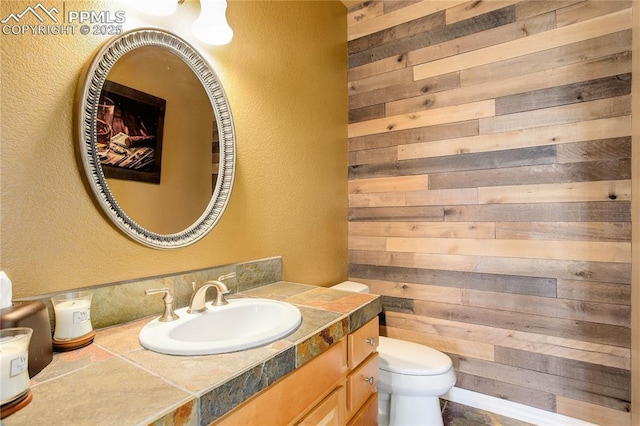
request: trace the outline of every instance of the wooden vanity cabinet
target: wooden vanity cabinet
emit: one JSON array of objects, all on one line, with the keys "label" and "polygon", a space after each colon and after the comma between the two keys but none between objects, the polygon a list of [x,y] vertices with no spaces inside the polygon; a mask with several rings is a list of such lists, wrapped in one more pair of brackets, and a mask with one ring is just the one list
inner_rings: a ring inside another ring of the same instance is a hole
[{"label": "wooden vanity cabinet", "polygon": [[348,425],[377,425],[377,415],[378,411],[377,398],[378,368],[378,357],[377,350],[379,335],[379,327],[378,318],[376,317],[348,336],[348,361],[349,371],[346,378],[347,398],[347,419]]},{"label": "wooden vanity cabinet", "polygon": [[369,426],[377,424],[377,395],[378,359],[376,350],[378,341],[378,318],[373,320],[336,343],[328,350],[253,397],[218,420],[214,425],[324,425],[329,426],[358,425]]}]

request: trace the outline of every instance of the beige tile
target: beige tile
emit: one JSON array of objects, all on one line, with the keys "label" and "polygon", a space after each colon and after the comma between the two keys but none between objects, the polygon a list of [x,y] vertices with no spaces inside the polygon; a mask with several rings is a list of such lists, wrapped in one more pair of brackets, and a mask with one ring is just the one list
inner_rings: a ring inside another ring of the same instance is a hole
[{"label": "beige tile", "polygon": [[370,294],[352,293],[318,287],[314,288],[314,289],[303,294],[290,297],[286,301],[290,303],[319,308],[335,312],[348,313],[378,297]]},{"label": "beige tile", "polygon": [[52,381],[46,382],[32,388],[33,401],[20,411],[3,420],[5,426],[42,424],[53,425],[116,425],[148,423],[154,419],[165,416],[193,398],[191,395],[144,371],[119,358],[112,358],[105,361],[96,363],[90,368],[81,369]]},{"label": "beige tile", "polygon": [[307,285],[287,282],[279,282],[273,284],[264,286],[243,292],[242,294],[247,296],[265,298],[277,300],[281,300],[281,301],[293,296],[300,295],[314,289],[316,287]]},{"label": "beige tile", "polygon": [[31,385],[32,387],[49,380],[105,360],[114,357],[111,353],[94,344],[91,344],[83,348],[73,351],[58,353],[54,353],[53,361],[39,373],[31,379]]},{"label": "beige tile", "polygon": [[142,348],[138,340],[139,332],[143,327],[157,316],[151,316],[143,319],[113,327],[102,329],[96,336],[94,343],[117,354],[123,354],[134,350],[138,350]]},{"label": "beige tile", "polygon": [[137,364],[152,372],[162,375],[168,381],[189,391],[199,394],[207,391],[242,372],[265,361],[280,352],[280,348],[274,348],[269,345],[261,347],[242,351],[223,354],[199,356],[176,356],[160,354],[145,349],[128,353],[125,356]]}]

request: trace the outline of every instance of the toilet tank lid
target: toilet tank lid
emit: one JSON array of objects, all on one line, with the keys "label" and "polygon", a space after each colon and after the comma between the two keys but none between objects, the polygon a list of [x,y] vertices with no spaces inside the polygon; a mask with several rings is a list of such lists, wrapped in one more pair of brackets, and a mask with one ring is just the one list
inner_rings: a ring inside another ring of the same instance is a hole
[{"label": "toilet tank lid", "polygon": [[441,352],[427,346],[411,342],[380,336],[378,349],[379,357],[379,369],[395,373],[422,376],[437,375],[447,372],[452,366],[452,361],[448,356]]},{"label": "toilet tank lid", "polygon": [[369,289],[367,285],[361,283],[350,281],[345,281],[341,283],[330,287],[333,289],[340,290],[357,293],[369,293]]}]

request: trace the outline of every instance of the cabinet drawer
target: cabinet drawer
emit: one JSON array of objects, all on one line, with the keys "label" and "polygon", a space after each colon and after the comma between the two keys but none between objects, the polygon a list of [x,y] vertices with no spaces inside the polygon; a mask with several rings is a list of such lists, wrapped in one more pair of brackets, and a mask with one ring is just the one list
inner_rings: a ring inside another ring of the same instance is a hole
[{"label": "cabinet drawer", "polygon": [[345,419],[345,390],[344,386],[340,386],[329,395],[319,404],[308,413],[297,425],[302,426],[314,426],[318,425],[327,426],[340,426],[344,425]]},{"label": "cabinet drawer", "polygon": [[378,318],[376,317],[348,336],[348,364],[350,369],[354,369],[371,354],[375,352],[378,346],[379,330],[379,325]]},{"label": "cabinet drawer", "polygon": [[349,421],[348,426],[372,426],[378,424],[378,394],[373,394],[357,414]]},{"label": "cabinet drawer", "polygon": [[377,390],[378,376],[378,354],[376,352],[347,377],[347,410],[349,416],[359,409]]}]

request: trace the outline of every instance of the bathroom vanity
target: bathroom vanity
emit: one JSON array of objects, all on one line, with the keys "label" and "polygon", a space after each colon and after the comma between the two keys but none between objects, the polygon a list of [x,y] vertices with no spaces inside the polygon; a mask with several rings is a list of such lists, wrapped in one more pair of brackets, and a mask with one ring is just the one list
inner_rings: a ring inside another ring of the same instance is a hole
[{"label": "bathroom vanity", "polygon": [[266,390],[251,399],[222,418],[216,425],[255,425],[259,424],[280,425],[290,424],[311,425],[376,425],[378,409],[376,388],[378,373],[378,359],[376,351],[379,327],[377,316],[360,328],[341,339],[326,351]]},{"label": "bathroom vanity", "polygon": [[6,426],[36,424],[40,422],[51,424],[154,424],[158,425],[260,424],[375,424],[377,413],[376,385],[377,381],[377,316],[381,309],[380,296],[344,292],[331,289],[281,281],[239,293],[232,297],[257,297],[285,301],[299,308],[304,318],[300,328],[284,338],[265,346],[224,354],[200,356],[174,356],[161,354],[144,349],[138,342],[138,333],[153,317],[98,330],[93,344],[75,351],[56,354],[52,363],[31,380],[33,402],[3,421]]}]

